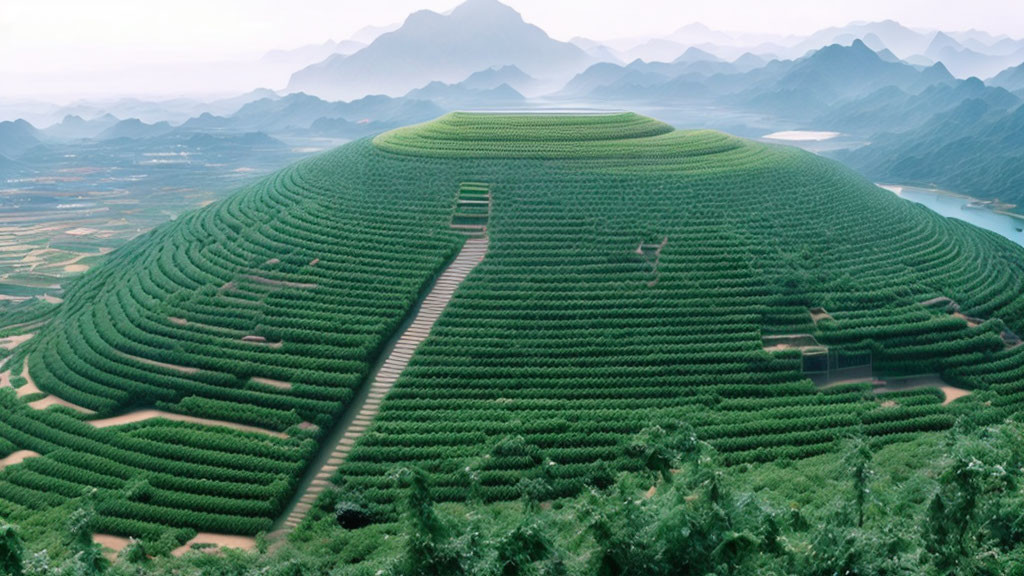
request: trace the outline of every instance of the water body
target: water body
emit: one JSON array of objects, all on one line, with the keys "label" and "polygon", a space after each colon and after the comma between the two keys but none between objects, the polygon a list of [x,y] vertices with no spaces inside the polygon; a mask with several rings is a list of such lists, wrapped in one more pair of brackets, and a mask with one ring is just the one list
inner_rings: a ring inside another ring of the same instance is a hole
[{"label": "water body", "polygon": [[943,216],[960,219],[980,227],[997,233],[1024,247],[1024,230],[1024,217],[1017,217],[987,209],[964,208],[973,198],[932,190],[907,186],[880,184],[880,186],[895,193],[902,198],[925,206]]},{"label": "water body", "polygon": [[830,140],[840,136],[840,132],[822,131],[789,130],[776,132],[763,136],[764,139],[773,140],[795,142],[808,142],[806,141],[817,142]]}]

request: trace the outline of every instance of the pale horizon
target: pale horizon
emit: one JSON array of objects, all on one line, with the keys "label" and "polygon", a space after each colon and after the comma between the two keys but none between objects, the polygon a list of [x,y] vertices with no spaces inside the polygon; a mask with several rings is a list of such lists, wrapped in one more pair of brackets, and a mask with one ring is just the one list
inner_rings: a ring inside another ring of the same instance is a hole
[{"label": "pale horizon", "polygon": [[[396,25],[416,10],[450,11],[463,0],[399,0],[371,4],[353,1],[301,0],[284,7],[269,0],[180,1],[171,6],[121,0],[102,0],[86,3],[65,0],[13,1],[0,10],[0,71],[7,80],[6,98],[36,98],[63,103],[94,98],[236,94],[259,87],[282,89],[283,85],[256,86],[241,80],[229,82],[230,63],[256,62],[264,53],[347,39],[364,27]],[[825,28],[857,22],[895,20],[912,29],[957,32],[977,29],[995,36],[1024,37],[1024,3],[1009,5],[1004,1],[982,0],[974,3],[870,0],[820,3],[813,0],[788,0],[784,5],[748,0],[682,3],[671,0],[599,1],[561,0],[555,4],[538,0],[505,0],[527,20],[560,41],[580,36],[600,41],[628,38],[652,38],[665,36],[685,25],[696,23],[727,32],[781,36],[803,36]],[[222,66],[200,71],[200,66],[221,62]],[[181,83],[166,87],[170,75]]]}]

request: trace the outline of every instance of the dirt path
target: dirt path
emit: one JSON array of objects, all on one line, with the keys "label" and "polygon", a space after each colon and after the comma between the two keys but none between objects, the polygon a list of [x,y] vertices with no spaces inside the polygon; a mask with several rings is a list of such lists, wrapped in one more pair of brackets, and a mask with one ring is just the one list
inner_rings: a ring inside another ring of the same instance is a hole
[{"label": "dirt path", "polygon": [[28,450],[20,450],[10,454],[7,457],[0,459],[0,470],[13,465],[19,464],[29,458],[38,457],[41,455],[36,452]]},{"label": "dirt path", "polygon": [[252,382],[269,386],[282,390],[292,390],[292,383],[268,378],[258,377],[249,378]]},{"label": "dirt path", "polygon": [[242,336],[241,341],[251,344],[277,349],[281,348],[283,345],[283,341],[268,342],[265,337],[253,335]]},{"label": "dirt path", "polygon": [[87,415],[95,414],[96,412],[92,410],[72,403],[53,395],[47,395],[46,397],[29,403],[28,405],[34,409],[39,410],[44,410],[52,406],[63,406]]},{"label": "dirt path", "polygon": [[[47,320],[40,320],[21,323],[0,327],[0,330],[23,329],[30,330],[41,327],[46,324],[50,320],[46,319]],[[0,297],[0,301],[5,298]]]},{"label": "dirt path", "polygon": [[936,388],[943,392],[945,398],[942,404],[947,405],[960,398],[970,395],[972,391],[955,387],[948,384],[937,375],[931,374],[889,381],[881,386],[874,388],[873,392],[877,394],[909,391],[927,388]]},{"label": "dirt path", "polygon": [[434,282],[425,298],[410,312],[397,337],[388,344],[370,375],[370,384],[361,387],[332,432],[323,442],[320,455],[307,472],[288,507],[275,525],[274,538],[283,538],[302,522],[319,496],[330,484],[331,477],[345,460],[355,443],[365,432],[378,412],[383,399],[407,366],[414,352],[425,339],[453,296],[459,285],[484,258],[488,248],[488,237],[468,238],[460,252]]},{"label": "dirt path", "polygon": [[939,296],[920,302],[919,304],[924,307],[930,307],[941,304],[947,306],[952,305],[958,312],[959,307],[955,301],[950,298],[943,296]]},{"label": "dirt path", "polygon": [[197,374],[200,370],[194,367],[189,367],[171,364],[148,359],[128,354],[123,354],[124,356],[145,364],[169,369],[188,374]]},{"label": "dirt path", "polygon": [[131,543],[131,539],[124,537],[98,533],[93,535],[93,541],[104,547],[104,555],[111,560],[115,559],[119,553],[127,547]]},{"label": "dirt path", "polygon": [[12,336],[0,339],[0,348],[8,350],[12,350],[34,336],[34,332],[25,334]]},{"label": "dirt path", "polygon": [[[44,410],[52,406],[63,406],[79,412],[86,415],[91,415],[96,413],[95,411],[72,403],[62,399],[49,393],[47,396],[39,400],[28,403],[31,408],[38,410]],[[29,360],[27,355],[24,360],[21,376],[25,378],[26,384],[17,390],[17,395],[19,398],[32,394],[44,392],[39,389],[31,376],[29,369]]]},{"label": "dirt path", "polygon": [[179,557],[190,551],[194,544],[201,544],[214,545],[218,547],[235,548],[245,550],[251,550],[255,548],[255,539],[251,537],[201,532],[197,536],[171,552],[172,556]]},{"label": "dirt path", "polygon": [[202,418],[151,409],[132,412],[114,417],[87,421],[96,428],[104,428],[135,423],[153,419],[163,419],[173,421],[199,424],[209,426],[220,426],[242,431],[264,434],[283,439],[288,438],[287,434],[263,428],[226,421]]}]

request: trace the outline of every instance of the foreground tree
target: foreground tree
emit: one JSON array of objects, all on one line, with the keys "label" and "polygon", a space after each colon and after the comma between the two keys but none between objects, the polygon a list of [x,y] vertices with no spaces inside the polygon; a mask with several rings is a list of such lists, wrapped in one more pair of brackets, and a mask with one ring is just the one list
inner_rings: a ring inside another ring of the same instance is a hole
[{"label": "foreground tree", "polygon": [[870,466],[872,455],[871,447],[863,437],[855,437],[848,442],[845,451],[843,462],[852,479],[854,496],[852,501],[856,526],[861,529],[864,525],[865,510],[870,496],[870,489],[869,485],[873,472]]},{"label": "foreground tree", "polygon": [[24,547],[21,539],[17,531],[14,526],[7,524],[0,518],[0,574],[15,576],[22,576],[23,572]]}]

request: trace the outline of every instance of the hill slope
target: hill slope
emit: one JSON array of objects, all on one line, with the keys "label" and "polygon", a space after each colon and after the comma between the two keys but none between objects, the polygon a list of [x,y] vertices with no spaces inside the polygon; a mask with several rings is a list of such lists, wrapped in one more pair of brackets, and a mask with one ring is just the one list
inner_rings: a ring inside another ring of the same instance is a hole
[{"label": "hill slope", "polygon": [[967,99],[954,108],[935,116],[915,129],[902,133],[881,135],[868,146],[838,154],[839,159],[877,180],[915,184],[934,185],[982,199],[997,199],[1024,206],[1024,155],[1022,151],[1024,128],[1024,105],[1011,110],[987,100]]},{"label": "hill slope", "polygon": [[[630,449],[630,437],[649,425],[688,422],[731,463],[805,457],[833,450],[835,439],[859,430],[880,445],[951,427],[958,411],[971,409],[998,419],[1020,408],[1024,347],[1008,347],[1003,331],[1024,329],[1022,249],[1000,237],[942,217],[876,187],[837,163],[790,148],[758,144],[711,131],[680,131],[638,114],[521,116],[460,113],[343,146],[275,174],[210,207],[186,215],[130,243],[71,287],[55,317],[8,361],[20,396],[0,391],[0,447],[41,454],[0,472],[0,497],[11,506],[46,510],[95,486],[100,532],[152,536],[172,527],[181,541],[197,530],[249,534],[267,529],[281,511],[322,439],[423,290],[464,241],[451,224],[487,216],[488,257],[465,280],[382,404],[379,416],[351,453],[335,479],[386,518],[398,496],[387,473],[396,466],[419,466],[433,475],[438,499],[518,499],[520,479],[543,477],[547,499],[643,466],[643,455]],[[948,407],[934,388],[872,394],[870,380],[819,390],[799,347],[762,340],[780,334],[811,334],[842,363],[871,353],[876,377],[928,372],[976,392]],[[973,321],[920,303],[950,297]],[[191,420],[129,420],[140,411],[154,409]],[[479,484],[472,487],[466,461],[480,464]],[[127,417],[120,426],[95,426],[109,417]]]},{"label": "hill slope", "polygon": [[40,144],[39,133],[32,125],[24,120],[19,119],[14,121],[8,121],[0,122],[0,155],[4,155],[12,158],[15,158],[27,150]]}]

